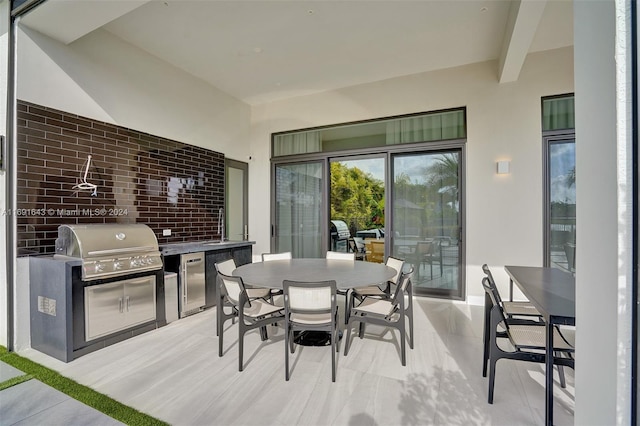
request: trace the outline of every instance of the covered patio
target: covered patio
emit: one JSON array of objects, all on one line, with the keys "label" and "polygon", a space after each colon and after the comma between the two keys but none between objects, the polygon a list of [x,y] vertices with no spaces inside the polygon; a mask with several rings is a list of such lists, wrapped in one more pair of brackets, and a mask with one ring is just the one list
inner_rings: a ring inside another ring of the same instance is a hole
[{"label": "covered patio", "polygon": [[[215,335],[215,309],[174,322],[167,326],[87,355],[67,365],[33,350],[27,350],[22,354],[119,401],[174,425],[218,424],[231,425],[488,425],[538,425],[544,422],[544,365],[505,361],[498,362],[494,405],[487,404],[487,379],[482,377],[482,308],[462,303],[415,298],[415,348],[407,351],[407,367],[401,367],[397,332],[369,326],[363,340],[354,336],[348,356],[343,356],[344,342],[340,343],[336,383],[331,383],[330,347],[298,347],[292,358],[291,381],[284,381],[284,341],[282,328],[269,327],[270,340],[261,343],[258,331],[250,332],[245,339],[245,370],[237,371],[237,325],[227,324],[225,332],[225,352],[223,358],[217,358],[217,339]],[[567,387],[562,390],[556,381],[554,425],[574,425],[574,372],[567,370]]]}]

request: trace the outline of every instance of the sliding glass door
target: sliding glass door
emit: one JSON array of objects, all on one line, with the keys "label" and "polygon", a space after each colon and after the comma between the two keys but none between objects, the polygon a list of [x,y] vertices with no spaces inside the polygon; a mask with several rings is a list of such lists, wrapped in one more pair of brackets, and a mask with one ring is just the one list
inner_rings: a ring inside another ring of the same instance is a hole
[{"label": "sliding glass door", "polygon": [[[371,262],[382,263],[386,260],[384,255],[385,215],[385,157],[380,155],[374,156],[361,155],[330,160],[330,186],[329,190],[331,223],[330,228],[330,250],[345,251],[356,250],[359,258]],[[348,245],[348,238],[353,238],[353,248]],[[347,228],[348,232],[340,232],[340,226]]]},{"label": "sliding glass door", "polygon": [[301,163],[276,165],[274,169],[274,186],[275,202],[273,215],[275,219],[272,231],[273,247],[276,252],[291,252],[294,258],[307,258],[322,257],[324,253],[322,242],[322,236],[325,223],[323,212],[323,189],[325,182],[323,161],[312,161]]},{"label": "sliding glass door", "polygon": [[441,151],[400,154],[392,155],[392,221],[391,225],[392,237],[392,255],[403,259],[414,266],[414,293],[439,297],[464,298],[463,271],[462,220],[462,153],[460,149]]}]

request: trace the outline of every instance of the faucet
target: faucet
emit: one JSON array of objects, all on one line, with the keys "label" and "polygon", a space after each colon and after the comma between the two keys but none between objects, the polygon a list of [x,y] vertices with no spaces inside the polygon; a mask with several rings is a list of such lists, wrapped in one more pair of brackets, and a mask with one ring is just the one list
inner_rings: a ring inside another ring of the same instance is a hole
[{"label": "faucet", "polygon": [[224,221],[224,209],[220,207],[218,215],[218,232],[220,235],[220,242],[224,242],[224,230],[225,226]]}]

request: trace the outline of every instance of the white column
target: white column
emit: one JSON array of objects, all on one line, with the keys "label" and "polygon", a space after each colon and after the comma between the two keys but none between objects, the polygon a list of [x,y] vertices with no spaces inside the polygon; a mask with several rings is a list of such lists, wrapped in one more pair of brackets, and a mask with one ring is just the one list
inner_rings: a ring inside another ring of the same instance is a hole
[{"label": "white column", "polygon": [[576,363],[575,382],[576,390],[575,425],[602,425],[629,424],[629,407],[631,395],[624,383],[630,381],[630,376],[620,369],[621,364],[630,369],[630,352],[626,349],[630,335],[623,331],[631,323],[629,289],[623,280],[625,256],[622,248],[624,244],[619,237],[626,230],[620,212],[620,197],[631,196],[631,188],[620,180],[620,149],[625,143],[616,129],[621,125],[619,97],[624,95],[616,81],[616,38],[617,24],[615,0],[597,1],[574,0],[574,59],[576,114],[576,183],[577,195],[576,312]]}]

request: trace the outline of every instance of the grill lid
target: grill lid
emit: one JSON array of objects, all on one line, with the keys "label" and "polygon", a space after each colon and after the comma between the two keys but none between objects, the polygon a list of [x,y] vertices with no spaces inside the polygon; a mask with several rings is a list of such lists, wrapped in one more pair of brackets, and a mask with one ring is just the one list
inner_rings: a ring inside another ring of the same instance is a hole
[{"label": "grill lid", "polygon": [[350,233],[349,229],[347,225],[344,221],[338,220],[332,220],[330,229],[332,237],[335,239],[345,239],[350,237]]},{"label": "grill lid", "polygon": [[83,279],[100,278],[158,269],[162,268],[162,262],[157,240],[151,228],[143,224],[92,224],[88,225],[61,225],[58,229],[58,237],[56,241],[56,254],[79,258],[83,260]]}]

